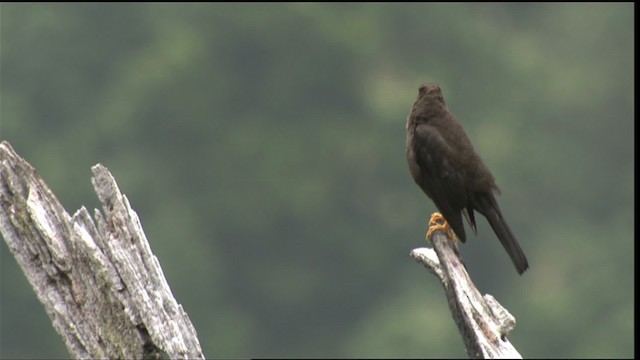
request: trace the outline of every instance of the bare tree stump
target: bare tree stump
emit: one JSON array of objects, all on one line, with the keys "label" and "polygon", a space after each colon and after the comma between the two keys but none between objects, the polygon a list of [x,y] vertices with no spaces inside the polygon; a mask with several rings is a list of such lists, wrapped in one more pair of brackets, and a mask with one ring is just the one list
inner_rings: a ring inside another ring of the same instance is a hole
[{"label": "bare tree stump", "polygon": [[113,177],[105,167],[99,164],[94,166],[92,182],[103,207],[104,215],[97,208],[94,213],[95,224],[84,206],[71,217],[30,164],[16,154],[7,141],[0,143],[0,231],[43,305],[57,331],[62,337],[72,357],[82,359],[111,358],[132,359],[159,358],[165,353],[171,358],[204,358],[195,329],[182,307],[174,298],[157,259],[152,253],[136,212],[132,210],[126,197],[121,194]]},{"label": "bare tree stump", "polygon": [[418,248],[411,251],[410,255],[423,265],[439,279],[444,288],[452,315],[464,342],[466,351],[470,358],[523,358],[508,340],[507,335],[515,328],[515,318],[490,295],[481,296],[468,274],[461,260],[455,244],[442,230],[436,230],[430,240],[434,248]]}]

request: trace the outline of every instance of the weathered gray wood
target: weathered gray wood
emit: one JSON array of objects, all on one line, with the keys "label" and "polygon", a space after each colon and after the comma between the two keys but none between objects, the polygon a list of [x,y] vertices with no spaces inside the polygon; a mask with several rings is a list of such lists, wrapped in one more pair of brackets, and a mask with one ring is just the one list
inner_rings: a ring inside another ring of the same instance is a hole
[{"label": "weathered gray wood", "polygon": [[174,298],[157,259],[152,253],[136,212],[132,210],[126,197],[120,192],[114,179],[103,165],[94,165],[92,182],[102,204],[104,214],[95,209],[96,227],[84,206],[71,217],[65,210],[32,166],[16,154],[8,142],[4,141],[0,145],[0,231],[51,319],[54,327],[62,337],[72,357],[81,359],[112,358],[135,359],[160,357],[164,351],[170,358],[204,358],[195,329],[183,309]]},{"label": "weathered gray wood", "polygon": [[410,255],[425,266],[429,271],[437,276],[443,286],[453,318],[463,339],[467,353],[470,358],[523,358],[508,340],[507,335],[515,328],[515,318],[490,295],[481,296],[468,274],[457,250],[455,243],[448,238],[444,231],[436,229],[430,240],[434,248],[418,248],[411,251]]}]

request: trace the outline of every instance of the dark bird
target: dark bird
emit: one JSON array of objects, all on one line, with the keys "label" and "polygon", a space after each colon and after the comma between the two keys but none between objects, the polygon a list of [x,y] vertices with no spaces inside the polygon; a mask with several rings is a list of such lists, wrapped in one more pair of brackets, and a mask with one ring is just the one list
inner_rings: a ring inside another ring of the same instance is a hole
[{"label": "dark bird", "polygon": [[462,217],[463,213],[475,234],[477,234],[474,209],[485,217],[509,255],[520,275],[528,268],[528,262],[515,237],[506,222],[495,199],[494,193],[501,193],[490,171],[475,151],[470,141],[459,122],[448,110],[440,88],[437,84],[428,83],[420,86],[418,96],[408,116],[406,126],[407,135],[406,148],[406,155],[411,175],[415,181],[436,206],[450,227],[461,241],[465,243],[466,237]]}]

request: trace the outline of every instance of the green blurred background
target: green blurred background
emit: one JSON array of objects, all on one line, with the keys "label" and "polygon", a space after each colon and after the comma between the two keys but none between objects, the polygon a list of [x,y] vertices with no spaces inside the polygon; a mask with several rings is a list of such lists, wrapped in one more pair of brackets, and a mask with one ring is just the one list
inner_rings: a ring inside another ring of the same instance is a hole
[{"label": "green blurred background", "polygon": [[[498,200],[532,267],[520,278],[484,218],[461,251],[480,292],[493,294],[518,320],[510,341],[526,357],[632,357],[634,349],[633,165],[634,97],[633,4],[90,4],[1,4],[0,136],[37,169],[71,214],[84,204],[91,210],[99,205],[90,182],[90,166],[100,162],[109,168],[139,216],[174,294],[192,319],[207,358],[268,357],[465,357],[465,351],[438,281],[408,255],[411,249],[424,246],[428,215],[436,209],[410,178],[404,154],[406,116],[423,81],[439,82],[451,111],[455,113],[504,192]],[[0,268],[1,289],[0,357],[5,358],[65,358],[69,354],[3,241]]]}]

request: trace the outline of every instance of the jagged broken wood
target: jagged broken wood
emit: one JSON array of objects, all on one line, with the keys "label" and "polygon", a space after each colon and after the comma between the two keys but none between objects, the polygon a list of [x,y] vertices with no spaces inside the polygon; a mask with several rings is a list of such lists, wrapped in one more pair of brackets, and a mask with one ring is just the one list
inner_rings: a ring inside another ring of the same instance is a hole
[{"label": "jagged broken wood", "polygon": [[0,232],[44,306],[56,330],[62,337],[72,357],[80,359],[111,358],[131,359],[158,358],[165,354],[172,359],[185,358],[204,358],[195,329],[187,315],[174,298],[157,259],[152,253],[136,212],[130,206],[127,198],[120,192],[114,179],[106,167],[99,164],[92,167],[92,181],[105,214],[96,209],[94,213],[95,224],[84,206],[71,217],[32,166],[18,156],[7,141],[0,143]]},{"label": "jagged broken wood", "polygon": [[490,295],[482,296],[471,280],[461,260],[455,244],[449,239],[444,231],[436,229],[430,240],[434,248],[419,248],[412,250],[410,255],[424,266],[439,279],[444,288],[445,292],[452,315],[464,342],[467,354],[471,358],[523,358],[508,340],[507,335],[515,328],[515,318]]}]

